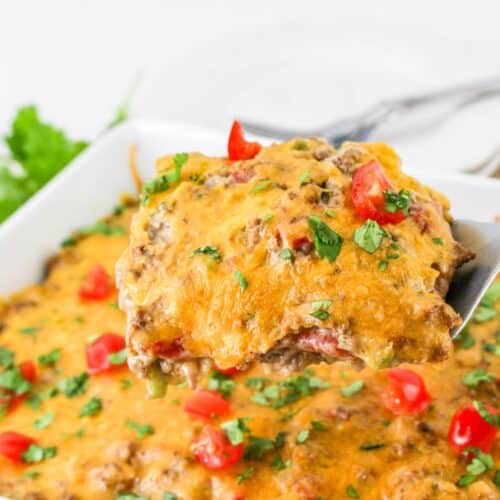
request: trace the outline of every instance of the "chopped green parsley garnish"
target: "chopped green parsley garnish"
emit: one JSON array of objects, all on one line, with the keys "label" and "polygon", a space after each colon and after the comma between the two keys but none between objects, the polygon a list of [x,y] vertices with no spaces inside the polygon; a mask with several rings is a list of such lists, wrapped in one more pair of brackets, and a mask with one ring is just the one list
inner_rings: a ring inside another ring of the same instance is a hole
[{"label": "chopped green parsley garnish", "polygon": [[138,438],[142,439],[149,435],[153,435],[154,433],[154,428],[149,424],[140,424],[135,422],[130,419],[126,419],[126,426],[135,431]]},{"label": "chopped green parsley garnish", "polygon": [[323,321],[329,318],[330,314],[327,309],[332,305],[333,301],[329,299],[325,299],[323,300],[319,300],[312,303],[314,310],[310,315],[315,318]]},{"label": "chopped green parsley garnish", "polygon": [[24,477],[34,479],[38,478],[40,476],[40,472],[35,470],[30,470],[23,473],[23,475]]},{"label": "chopped green parsley garnish", "polygon": [[25,463],[37,463],[47,459],[53,458],[57,453],[57,447],[54,446],[45,448],[37,444],[31,444],[27,450],[22,454],[22,458]]},{"label": "chopped green parsley garnish", "polygon": [[122,350],[108,354],[108,360],[111,364],[115,365],[119,365],[124,364],[127,360],[127,351],[124,347]]},{"label": "chopped green parsley garnish", "polygon": [[274,457],[270,463],[271,468],[272,468],[277,471],[282,470],[290,466],[291,466],[291,460],[289,459],[285,461],[283,461],[282,456],[278,455]]},{"label": "chopped green parsley garnish", "polygon": [[473,483],[478,477],[484,473],[494,469],[495,465],[492,456],[483,452],[479,449],[474,447],[468,447],[462,454],[467,457],[473,455],[472,459],[466,468],[467,473],[461,476],[457,482],[457,486],[464,487]]},{"label": "chopped green parsley garnish", "polygon": [[301,444],[305,443],[308,439],[310,435],[310,430],[308,429],[304,429],[306,430],[301,430],[297,435],[295,440],[296,444]]},{"label": "chopped green parsley garnish", "polygon": [[234,271],[233,275],[239,284],[242,291],[244,292],[248,287],[248,282],[241,272],[239,271]]},{"label": "chopped green parsley garnish", "polygon": [[254,467],[248,467],[246,470],[241,473],[237,475],[236,480],[238,484],[240,484],[253,475],[255,471]]},{"label": "chopped green parsley garnish", "polygon": [[58,348],[53,350],[46,354],[40,355],[37,358],[37,362],[41,365],[45,366],[49,366],[53,365],[58,361],[59,361],[61,354],[61,350]]},{"label": "chopped green parsley garnish", "polygon": [[316,431],[323,432],[327,430],[327,428],[322,422],[313,420],[312,422],[311,420],[311,425],[312,429]]},{"label": "chopped green parsley garnish", "polygon": [[207,385],[208,389],[218,391],[222,396],[226,397],[230,396],[235,386],[235,383],[230,376],[217,371],[212,371],[209,376]]},{"label": "chopped green parsley garnish", "polygon": [[500,356],[500,345],[495,344],[491,343],[484,343],[482,347],[484,352],[490,353],[496,356]]},{"label": "chopped green parsley garnish", "polygon": [[304,141],[300,140],[296,140],[292,146],[292,148],[293,150],[304,151],[308,150],[309,148],[308,144]]},{"label": "chopped green parsley garnish", "polygon": [[85,371],[79,375],[63,379],[57,384],[57,388],[67,396],[65,397],[71,398],[85,393],[87,389],[88,380],[89,376]]},{"label": "chopped green parsley garnish", "polygon": [[266,223],[270,221],[274,216],[272,213],[268,213],[264,216],[263,221]]},{"label": "chopped green parsley garnish", "polygon": [[442,239],[443,238],[438,237],[434,237],[433,239],[432,237],[432,242],[437,245],[442,246],[444,243]]},{"label": "chopped green parsley garnish", "polygon": [[219,262],[222,258],[222,256],[218,250],[215,246],[203,246],[198,248],[197,248],[190,253],[190,258],[193,258],[195,255],[200,254],[205,255],[211,257],[214,261]]},{"label": "chopped green parsley garnish", "polygon": [[187,162],[189,155],[186,153],[180,153],[173,156],[174,169],[164,174],[149,181],[143,185],[141,195],[141,204],[144,205],[149,202],[151,195],[162,192],[168,189],[171,185],[179,182],[183,165]]},{"label": "chopped green parsley garnish", "polygon": [[116,498],[116,500],[149,500],[148,498],[143,496],[137,495],[134,493],[129,492],[125,492],[123,493],[119,493]]},{"label": "chopped green parsley garnish", "polygon": [[385,201],[385,206],[386,210],[392,213],[401,210],[404,215],[408,215],[408,211],[410,207],[411,203],[411,199],[409,191],[405,190],[400,190],[399,193],[392,192],[390,191],[386,191],[383,193]]},{"label": "chopped green parsley garnish", "polygon": [[481,369],[477,369],[469,372],[462,377],[462,383],[468,387],[476,387],[482,382],[490,383],[495,381],[495,377],[489,374],[485,371]]},{"label": "chopped green parsley garnish", "polygon": [[36,332],[40,329],[37,327],[32,326],[29,326],[18,329],[20,334],[32,336],[34,339],[36,336]]},{"label": "chopped green parsley garnish", "polygon": [[340,390],[341,394],[345,397],[350,397],[356,394],[362,390],[364,386],[364,381],[362,380],[357,380],[349,385],[344,387]]},{"label": "chopped green parsley garnish", "polygon": [[221,428],[223,429],[231,444],[236,445],[242,443],[244,440],[244,433],[248,433],[250,431],[245,422],[246,418],[239,418],[232,420],[228,421],[221,424]]},{"label": "chopped green parsley garnish", "polygon": [[460,334],[456,336],[454,340],[456,344],[456,348],[459,349],[464,349],[462,350],[468,349],[474,346],[476,342],[474,337],[471,335],[467,329],[464,329]]},{"label": "chopped green parsley garnish", "polygon": [[378,266],[379,271],[384,272],[387,270],[389,264],[387,260],[380,260]]},{"label": "chopped green parsley garnish", "polygon": [[299,182],[300,186],[307,184],[311,179],[311,175],[310,171],[305,171],[299,178]]},{"label": "chopped green parsley garnish", "polygon": [[332,208],[327,208],[324,213],[325,213],[326,216],[330,218],[334,218],[335,217],[335,213]]},{"label": "chopped green parsley garnish", "polygon": [[293,262],[295,258],[293,253],[291,249],[289,248],[284,248],[284,249],[280,251],[278,255],[281,259],[285,260],[289,260],[292,262]]},{"label": "chopped green parsley garnish", "polygon": [[498,282],[493,283],[484,295],[481,301],[479,306],[474,313],[473,320],[478,323],[482,323],[491,320],[497,316],[498,312],[495,306],[497,300],[500,300],[500,281],[496,281]]},{"label": "chopped green parsley garnish", "polygon": [[500,413],[494,414],[490,413],[489,411],[483,404],[476,400],[474,400],[472,404],[477,411],[484,420],[498,428],[500,428]]},{"label": "chopped green parsley garnish", "polygon": [[120,387],[122,390],[126,390],[132,387],[133,385],[133,380],[130,378],[124,378],[119,381],[120,385]]},{"label": "chopped green parsley garnish", "polygon": [[257,193],[265,190],[270,187],[273,183],[273,181],[268,179],[267,180],[263,180],[256,184],[250,189],[250,193]]},{"label": "chopped green parsley garnish", "polygon": [[317,390],[326,389],[330,387],[329,383],[317,377],[311,377],[304,375],[286,378],[274,384],[269,385],[265,382],[259,390],[252,395],[251,400],[256,403],[263,406],[269,406],[275,409],[281,408],[287,405],[314,394]]},{"label": "chopped green parsley garnish", "polygon": [[245,447],[243,455],[244,459],[249,460],[253,459],[256,460],[260,460],[266,452],[278,449],[283,447],[286,433],[280,431],[276,436],[274,440],[269,438],[258,437],[252,436],[249,437],[249,444]]},{"label": "chopped green parsley garnish", "polygon": [[97,234],[109,236],[118,236],[126,234],[125,229],[121,226],[113,226],[108,223],[104,221],[99,221],[92,225],[84,227],[78,230],[75,234],[86,236]]},{"label": "chopped green parsley garnish", "polygon": [[251,377],[246,379],[245,384],[246,387],[254,388],[258,390],[262,390],[269,381],[271,380],[265,377]]},{"label": "chopped green parsley garnish", "polygon": [[0,366],[10,366],[14,361],[14,357],[15,357],[14,353],[10,350],[6,348],[2,347],[0,347]]},{"label": "chopped green parsley garnish", "polygon": [[39,430],[43,429],[47,427],[53,422],[55,414],[52,412],[48,412],[43,415],[35,419],[34,424],[33,424],[35,428]]},{"label": "chopped green parsley garnish", "polygon": [[164,492],[163,493],[162,500],[178,500],[178,496],[172,492],[166,491]]},{"label": "chopped green parsley garnish", "polygon": [[93,396],[90,400],[85,403],[79,413],[79,417],[94,416],[101,412],[102,408],[102,400],[98,397]]},{"label": "chopped green parsley garnish", "polygon": [[20,395],[29,392],[32,388],[32,384],[27,380],[23,378],[17,366],[13,366],[0,373],[0,387],[13,391],[16,395]]},{"label": "chopped green parsley garnish", "polygon": [[362,249],[371,254],[373,254],[380,246],[384,237],[387,236],[387,232],[376,223],[378,222],[368,219],[361,227],[356,229],[354,233],[354,242]]},{"label": "chopped green parsley garnish", "polygon": [[346,493],[348,497],[356,499],[358,499],[360,498],[359,494],[355,488],[352,484],[349,484],[346,489]]},{"label": "chopped green parsley garnish", "polygon": [[364,443],[360,445],[360,450],[366,451],[379,449],[387,446],[387,443],[378,443],[374,442],[376,443]]},{"label": "chopped green parsley garnish", "polygon": [[329,262],[335,261],[341,249],[343,241],[343,238],[333,230],[317,216],[311,215],[308,220],[309,227],[313,237],[315,247],[318,254],[321,258],[327,258]]}]

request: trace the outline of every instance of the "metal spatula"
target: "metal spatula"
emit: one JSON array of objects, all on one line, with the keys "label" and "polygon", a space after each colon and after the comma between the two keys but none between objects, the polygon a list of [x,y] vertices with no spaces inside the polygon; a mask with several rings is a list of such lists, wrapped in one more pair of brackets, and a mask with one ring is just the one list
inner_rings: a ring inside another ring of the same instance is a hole
[{"label": "metal spatula", "polygon": [[452,224],[452,232],[455,239],[461,243],[468,249],[476,253],[476,258],[459,268],[454,277],[449,289],[446,300],[463,319],[462,324],[451,331],[453,339],[460,333],[478,305],[484,293],[491,284],[500,270],[500,223],[487,223],[463,220],[455,220]]}]

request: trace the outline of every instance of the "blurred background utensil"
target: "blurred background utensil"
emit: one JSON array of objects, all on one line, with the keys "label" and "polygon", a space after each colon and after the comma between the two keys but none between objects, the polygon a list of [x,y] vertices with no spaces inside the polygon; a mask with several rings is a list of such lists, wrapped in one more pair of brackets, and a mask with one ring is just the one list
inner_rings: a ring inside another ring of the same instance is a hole
[{"label": "blurred background utensil", "polygon": [[454,338],[460,333],[478,305],[482,297],[500,270],[500,223],[487,223],[464,220],[455,220],[452,224],[452,232],[457,241],[476,254],[475,258],[457,270],[454,276],[447,295],[446,300],[459,314],[463,320],[461,325],[453,329],[451,333]]},{"label": "blurred background utensil", "polygon": [[[240,120],[246,130],[257,135],[279,139],[287,139],[297,136],[319,136],[324,137],[336,147],[346,140],[363,141],[376,138],[376,132],[383,126],[391,122],[399,133],[403,131],[408,134],[423,128],[435,127],[457,112],[465,107],[490,97],[500,95],[500,76],[494,77],[457,86],[450,87],[418,95],[385,100],[364,112],[315,129],[301,130],[266,126],[244,119]],[[491,175],[498,168],[500,157],[500,151],[497,151],[483,162],[471,168],[469,172],[481,175]]]}]

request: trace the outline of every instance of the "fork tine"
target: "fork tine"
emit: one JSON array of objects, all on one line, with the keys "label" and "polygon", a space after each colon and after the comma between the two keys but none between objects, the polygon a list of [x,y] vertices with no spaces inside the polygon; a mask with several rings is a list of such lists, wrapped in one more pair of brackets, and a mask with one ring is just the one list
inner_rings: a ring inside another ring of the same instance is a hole
[{"label": "fork tine", "polygon": [[309,131],[292,130],[276,127],[270,127],[262,125],[249,121],[244,120],[239,120],[243,127],[246,131],[256,135],[278,139],[289,139],[293,137],[304,136],[312,135]]}]

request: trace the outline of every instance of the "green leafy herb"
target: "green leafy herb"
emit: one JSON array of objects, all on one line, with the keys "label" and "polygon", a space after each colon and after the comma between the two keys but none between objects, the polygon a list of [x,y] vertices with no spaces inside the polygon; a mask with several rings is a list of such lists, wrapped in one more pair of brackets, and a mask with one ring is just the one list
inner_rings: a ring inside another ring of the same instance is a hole
[{"label": "green leafy herb", "polygon": [[305,443],[308,439],[310,435],[310,429],[300,430],[296,437],[296,444],[301,444]]},{"label": "green leafy herb", "polygon": [[311,395],[318,390],[330,388],[330,384],[316,377],[311,377],[304,375],[286,378],[275,384],[269,385],[265,384],[259,391],[254,393],[251,398],[252,401],[263,406],[269,406],[275,409],[278,409],[295,402],[303,398]]},{"label": "green leafy herb", "polygon": [[442,239],[443,238],[437,237],[433,237],[435,238],[432,238],[433,243],[437,245],[442,246],[444,243]]},{"label": "green leafy herb", "polygon": [[343,241],[342,237],[334,231],[318,217],[314,215],[311,215],[308,220],[309,227],[313,237],[315,247],[318,254],[321,258],[327,258],[329,262],[335,261],[341,249]]},{"label": "green leafy herb", "polygon": [[250,193],[257,193],[267,189],[268,188],[273,184],[273,180],[266,180],[260,181],[260,182],[256,184],[250,189]]},{"label": "green leafy herb", "polygon": [[41,365],[45,366],[49,366],[53,365],[58,361],[59,361],[61,354],[61,350],[57,348],[53,350],[46,354],[40,355],[37,358],[37,362]]},{"label": "green leafy herb", "polygon": [[230,376],[217,371],[212,371],[209,376],[207,385],[208,389],[218,391],[222,396],[226,397],[230,396],[235,386],[235,383]]},{"label": "green leafy herb", "polygon": [[330,218],[334,218],[335,217],[335,213],[332,208],[327,208],[324,212],[325,215]]},{"label": "green leafy herb", "polygon": [[500,470],[496,470],[495,473],[493,480],[493,483],[498,487],[500,487]]},{"label": "green leafy herb", "polygon": [[32,389],[32,384],[28,380],[24,379],[19,370],[17,366],[13,366],[5,370],[0,374],[0,386],[11,391],[18,395],[24,394],[28,392]]},{"label": "green leafy herb", "polygon": [[341,394],[345,397],[350,397],[356,394],[362,390],[364,386],[364,381],[362,380],[357,380],[349,385],[344,387],[340,390]]},{"label": "green leafy herb", "polygon": [[495,381],[495,378],[483,370],[481,369],[477,369],[469,372],[462,377],[462,383],[468,387],[477,387],[481,381],[482,382],[490,383]]},{"label": "green leafy herb", "polygon": [[470,348],[474,346],[476,342],[474,337],[471,335],[467,329],[464,329],[460,334],[456,336],[454,340],[456,344],[457,349],[461,349],[465,350]]},{"label": "green leafy herb", "polygon": [[63,132],[48,124],[41,121],[35,106],[28,106],[20,109],[14,119],[10,133],[5,139],[10,155],[0,167],[0,222],[2,222],[61,170],[87,146],[87,142],[70,140]]},{"label": "green leafy herb", "polygon": [[90,400],[85,403],[79,413],[79,417],[93,416],[99,414],[102,409],[102,400],[98,397],[93,396]]},{"label": "green leafy herb", "polygon": [[301,186],[307,184],[311,179],[311,175],[310,171],[305,171],[304,174],[303,172],[299,178],[299,185]]},{"label": "green leafy herb", "polygon": [[388,191],[386,191],[383,193],[385,201],[385,206],[386,210],[392,213],[401,210],[404,215],[408,215],[408,211],[410,207],[411,203],[411,199],[409,191],[405,190],[400,190],[399,193]]},{"label": "green leafy herb", "polygon": [[122,492],[124,493],[119,493],[117,496],[117,500],[149,500],[148,498],[143,496],[137,495],[135,493],[127,492]]},{"label": "green leafy herb", "polygon": [[258,390],[262,390],[265,386],[265,385],[271,380],[265,377],[250,377],[245,380],[245,386],[250,388],[254,388]]},{"label": "green leafy herb", "polygon": [[484,343],[482,347],[484,352],[490,353],[496,356],[500,356],[500,345],[489,343]]},{"label": "green leafy herb", "polygon": [[121,226],[114,226],[104,221],[99,221],[94,224],[84,227],[80,229],[76,232],[77,235],[88,236],[98,234],[108,236],[118,236],[123,235],[126,233],[125,229]]},{"label": "green leafy herb", "polygon": [[122,390],[126,390],[132,387],[133,385],[133,380],[130,378],[124,378],[119,381],[120,385],[120,387]]},{"label": "green leafy herb", "polygon": [[308,144],[304,141],[300,140],[296,140],[292,146],[293,151],[294,150],[303,151],[307,151],[309,148]]},{"label": "green leafy herb", "polygon": [[295,259],[294,254],[290,248],[284,248],[284,249],[280,251],[278,255],[281,259],[286,260],[290,260],[292,263]]},{"label": "green leafy herb", "polygon": [[249,460],[253,459],[256,460],[260,460],[267,451],[271,451],[283,447],[286,433],[280,431],[276,436],[274,440],[269,438],[258,437],[252,436],[249,437],[249,444],[245,448],[243,455],[244,459]]},{"label": "green leafy herb", "polygon": [[248,282],[241,272],[239,271],[234,271],[233,275],[239,284],[242,291],[244,292],[248,287]]},{"label": "green leafy herb", "polygon": [[498,428],[500,428],[500,413],[494,414],[490,413],[489,411],[483,404],[476,400],[474,400],[472,404],[477,411],[484,420]]},{"label": "green leafy herb", "polygon": [[36,333],[39,329],[38,327],[32,326],[29,326],[21,328],[19,330],[20,334],[32,336],[34,338],[36,337]]},{"label": "green leafy herb", "polygon": [[57,384],[57,388],[69,398],[84,394],[87,389],[88,380],[89,376],[85,371],[79,375],[63,379]]},{"label": "green leafy herb", "polygon": [[384,237],[387,236],[387,232],[376,223],[378,222],[368,219],[361,227],[356,229],[354,233],[354,242],[362,249],[371,254],[373,254],[380,246]]},{"label": "green leafy herb", "polygon": [[238,484],[240,484],[253,475],[255,471],[254,467],[250,467],[241,473],[237,475],[236,480]]},{"label": "green leafy herb", "polygon": [[34,479],[38,478],[40,476],[40,472],[35,470],[30,470],[23,473],[23,475],[24,477]]},{"label": "green leafy herb", "polygon": [[313,420],[312,422],[311,420],[311,425],[312,429],[316,431],[323,432],[327,430],[327,428],[322,422]]},{"label": "green leafy herb", "polygon": [[14,353],[8,349],[3,347],[0,347],[0,366],[10,366],[14,361]]},{"label": "green leafy herb", "polygon": [[236,445],[242,443],[244,440],[244,433],[248,433],[250,431],[246,425],[245,422],[246,419],[242,418],[236,418],[238,419],[231,420],[221,424],[221,428],[223,429],[232,445]]},{"label": "green leafy herb", "polygon": [[478,323],[486,322],[496,317],[498,313],[496,309],[496,301],[500,299],[500,281],[496,281],[498,282],[493,283],[484,295],[481,301],[479,306],[474,313],[473,320]]},{"label": "green leafy herb", "polygon": [[197,254],[201,254],[206,255],[210,257],[215,261],[217,262],[221,260],[222,258],[221,254],[215,246],[202,246],[192,251],[190,255],[191,258],[195,256]]},{"label": "green leafy herb", "polygon": [[172,492],[166,491],[164,492],[163,493],[162,500],[178,500],[178,496]]},{"label": "green leafy herb", "polygon": [[108,360],[111,364],[116,365],[121,365],[127,362],[127,351],[124,347],[122,350],[108,354]]},{"label": "green leafy herb", "polygon": [[39,430],[43,429],[47,427],[53,422],[55,414],[52,412],[48,412],[34,420],[34,424],[33,424],[35,428]]},{"label": "green leafy herb", "polygon": [[266,223],[270,221],[274,216],[272,213],[268,213],[264,216],[263,221]]},{"label": "green leafy herb", "polygon": [[360,498],[359,494],[355,488],[352,484],[349,484],[346,489],[346,493],[348,497],[358,499]]},{"label": "green leafy herb", "polygon": [[154,433],[154,428],[149,424],[139,424],[135,422],[130,419],[127,419],[126,422],[127,427],[128,427],[136,432],[138,438],[141,439],[149,435],[153,435]]},{"label": "green leafy herb", "polygon": [[37,463],[47,459],[53,458],[57,453],[57,449],[55,446],[49,447],[43,447],[37,444],[31,444],[27,450],[22,454],[22,458],[25,463]]},{"label": "green leafy herb", "polygon": [[467,457],[473,455],[472,459],[466,468],[466,474],[462,475],[457,482],[457,486],[464,487],[473,483],[479,476],[488,471],[494,469],[495,465],[492,456],[483,452],[479,448],[469,447],[462,453]]},{"label": "green leafy herb", "polygon": [[378,266],[379,271],[384,272],[387,270],[389,264],[387,260],[380,260]]},{"label": "green leafy herb", "polygon": [[312,303],[314,310],[310,315],[315,318],[321,320],[326,320],[331,314],[326,310],[332,305],[333,301],[329,299],[325,299],[323,300],[319,300]]},{"label": "green leafy herb", "polygon": [[277,471],[282,470],[290,466],[291,464],[291,460],[289,459],[285,461],[283,461],[282,456],[278,455],[274,457],[270,463],[271,468],[272,468]]},{"label": "green leafy herb", "polygon": [[367,442],[369,443],[364,443],[360,445],[360,450],[367,451],[374,450],[386,447],[387,445],[387,443],[379,443],[375,442],[373,443]]}]

